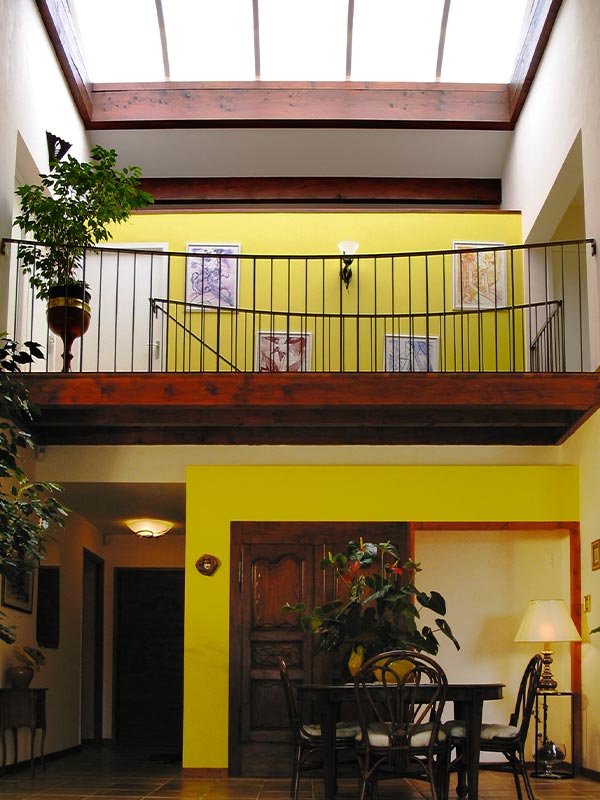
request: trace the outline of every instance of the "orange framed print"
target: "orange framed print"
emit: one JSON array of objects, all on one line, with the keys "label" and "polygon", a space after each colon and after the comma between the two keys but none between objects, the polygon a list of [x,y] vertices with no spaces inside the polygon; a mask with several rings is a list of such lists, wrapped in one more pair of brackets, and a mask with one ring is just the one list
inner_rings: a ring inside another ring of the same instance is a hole
[{"label": "orange framed print", "polygon": [[592,570],[600,569],[600,539],[592,541],[591,548],[591,554]]}]

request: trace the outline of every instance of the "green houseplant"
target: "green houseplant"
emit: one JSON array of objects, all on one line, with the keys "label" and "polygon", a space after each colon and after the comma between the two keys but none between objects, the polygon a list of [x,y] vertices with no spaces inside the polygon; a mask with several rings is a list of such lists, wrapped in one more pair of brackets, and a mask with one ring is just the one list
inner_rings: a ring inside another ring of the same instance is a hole
[{"label": "green houseplant", "polygon": [[21,185],[16,192],[21,201],[21,209],[14,222],[22,232],[32,234],[37,244],[21,244],[19,251],[20,263],[40,299],[50,298],[50,286],[81,285],[79,274],[85,249],[111,238],[109,224],[127,220],[132,210],[145,207],[154,201],[151,195],[140,188],[141,167],[133,166],[117,170],[116,165],[117,155],[114,149],[108,150],[96,144],[91,150],[89,162],[80,161],[69,155],[63,161],[52,161],[49,174],[40,174],[41,183]]},{"label": "green houseplant", "polygon": [[[37,411],[29,401],[27,387],[15,375],[23,365],[42,355],[39,346],[33,342],[26,342],[23,346],[19,346],[5,334],[0,333],[0,574],[13,579],[36,568],[44,553],[44,540],[51,525],[62,525],[68,512],[55,496],[61,488],[58,484],[42,481],[32,481],[21,464],[27,448],[34,448],[35,444],[27,428]],[[5,612],[0,612],[0,640],[11,644],[15,639],[14,627],[6,625],[2,620]]]},{"label": "green houseplant", "polygon": [[[435,655],[439,650],[438,632],[448,637],[459,650],[459,646],[445,618],[446,604],[442,595],[436,591],[426,592],[419,590],[414,583],[414,576],[421,571],[420,564],[410,560],[400,565],[397,547],[389,542],[375,544],[361,541],[350,541],[345,553],[330,554],[320,562],[321,569],[333,571],[338,596],[330,602],[314,608],[307,614],[304,602],[283,605],[282,613],[296,613],[303,630],[317,637],[316,652],[338,650],[345,642],[354,645],[349,664],[352,670],[365,658],[393,649],[413,649]],[[422,622],[421,613],[425,608],[435,616],[430,623]]]},{"label": "green houseplant", "polygon": [[72,342],[87,331],[90,320],[90,295],[83,279],[85,271],[85,250],[111,238],[109,224],[127,220],[132,210],[145,207],[154,201],[151,195],[140,188],[141,168],[136,166],[116,169],[117,154],[114,149],[109,150],[97,145],[92,148],[89,162],[80,161],[69,155],[62,161],[52,160],[50,173],[40,175],[41,183],[21,185],[17,190],[22,207],[14,222],[24,234],[32,234],[35,243],[21,243],[18,250],[19,263],[39,298],[48,301],[48,322],[50,329],[62,338],[64,345],[64,370],[69,372]]}]

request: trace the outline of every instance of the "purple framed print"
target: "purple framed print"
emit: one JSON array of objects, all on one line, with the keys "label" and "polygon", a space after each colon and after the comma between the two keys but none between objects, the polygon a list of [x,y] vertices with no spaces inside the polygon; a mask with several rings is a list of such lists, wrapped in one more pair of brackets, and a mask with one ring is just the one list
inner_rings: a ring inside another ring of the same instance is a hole
[{"label": "purple framed print", "polygon": [[187,243],[186,252],[193,255],[187,257],[186,261],[185,302],[202,308],[217,308],[236,309],[238,304],[239,259],[235,257],[241,249],[239,244],[219,243]]},{"label": "purple framed print", "polygon": [[311,371],[311,334],[307,332],[291,332],[257,331],[255,369],[259,372],[280,372]]}]

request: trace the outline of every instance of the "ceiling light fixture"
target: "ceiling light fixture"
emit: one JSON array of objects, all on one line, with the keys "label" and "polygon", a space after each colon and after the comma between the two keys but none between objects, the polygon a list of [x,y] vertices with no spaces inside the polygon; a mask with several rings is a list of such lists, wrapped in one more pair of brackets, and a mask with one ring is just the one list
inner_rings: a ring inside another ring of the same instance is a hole
[{"label": "ceiling light fixture", "polygon": [[143,518],[145,519],[137,519],[127,520],[125,524],[130,528],[130,530],[138,536],[144,538],[157,538],[167,533],[173,527],[173,523],[163,520]]}]

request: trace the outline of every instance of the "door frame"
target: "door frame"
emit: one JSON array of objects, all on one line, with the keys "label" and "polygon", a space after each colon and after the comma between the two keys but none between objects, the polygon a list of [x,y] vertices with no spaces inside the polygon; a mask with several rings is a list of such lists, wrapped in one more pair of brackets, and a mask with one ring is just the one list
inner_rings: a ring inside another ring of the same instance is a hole
[{"label": "door frame", "polygon": [[[104,626],[104,560],[96,554],[84,547],[82,565],[82,644],[84,641],[83,628],[86,624],[85,610],[86,570],[86,564],[94,569],[94,580],[91,614],[94,636],[92,647],[91,660],[93,667],[93,698],[92,702],[93,714],[93,741],[97,743],[101,742],[103,737],[103,680]],[[82,674],[84,653],[82,649]],[[82,678],[82,692],[85,683]],[[80,722],[80,728],[83,720],[81,715]],[[82,712],[83,714],[83,697],[82,699]]]}]

